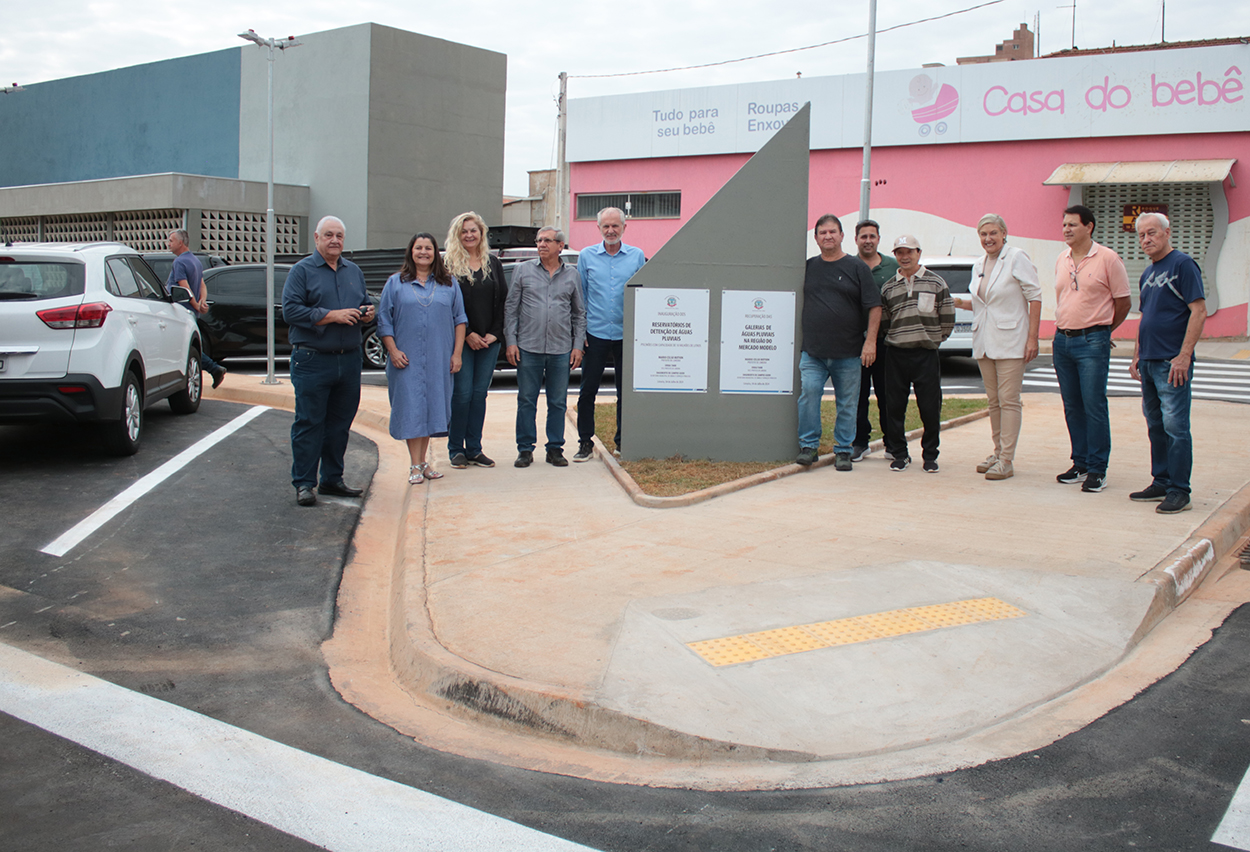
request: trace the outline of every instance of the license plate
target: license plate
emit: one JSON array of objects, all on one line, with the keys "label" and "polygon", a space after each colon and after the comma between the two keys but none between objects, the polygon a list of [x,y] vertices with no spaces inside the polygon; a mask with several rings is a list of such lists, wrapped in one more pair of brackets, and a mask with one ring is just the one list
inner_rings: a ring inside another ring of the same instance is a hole
[{"label": "license plate", "polygon": [[955,323],[954,328],[954,332],[970,332],[972,329],[972,324],[969,322],[963,322],[959,323]]},{"label": "license plate", "polygon": [[5,367],[5,363],[4,359],[0,359],[0,372],[4,371]]}]

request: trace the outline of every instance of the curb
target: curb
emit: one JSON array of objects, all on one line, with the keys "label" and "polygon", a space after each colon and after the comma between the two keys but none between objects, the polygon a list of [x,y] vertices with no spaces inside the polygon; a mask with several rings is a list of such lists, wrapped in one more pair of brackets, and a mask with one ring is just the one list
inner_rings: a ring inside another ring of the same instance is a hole
[{"label": "curb", "polygon": [[[642,489],[597,437],[593,439],[598,454],[617,482],[634,503],[647,508],[664,509],[687,507],[721,496],[817,468],[831,465],[834,460],[833,452],[820,457],[809,468],[795,463],[788,464],[728,482],[680,495],[665,497],[646,494]],[[940,431],[988,417],[988,408],[941,422]],[[923,427],[907,432],[905,437],[907,441],[919,440],[923,432]],[[870,453],[884,448],[881,438],[869,444]]]}]

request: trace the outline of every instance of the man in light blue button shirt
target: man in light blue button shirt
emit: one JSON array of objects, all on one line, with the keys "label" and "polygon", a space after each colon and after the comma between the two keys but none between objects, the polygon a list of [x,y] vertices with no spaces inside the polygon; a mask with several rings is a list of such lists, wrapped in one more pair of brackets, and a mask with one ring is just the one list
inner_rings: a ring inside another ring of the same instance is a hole
[{"label": "man in light blue button shirt", "polygon": [[622,237],[626,227],[623,211],[609,206],[600,211],[597,218],[603,242],[583,249],[579,255],[578,268],[586,311],[587,327],[586,342],[578,404],[579,449],[574,456],[574,462],[585,462],[593,457],[593,438],[595,431],[594,404],[609,356],[613,365],[617,401],[615,442],[618,452],[621,444],[621,408],[622,398],[624,289],[628,281],[647,261],[641,249],[623,244]]}]

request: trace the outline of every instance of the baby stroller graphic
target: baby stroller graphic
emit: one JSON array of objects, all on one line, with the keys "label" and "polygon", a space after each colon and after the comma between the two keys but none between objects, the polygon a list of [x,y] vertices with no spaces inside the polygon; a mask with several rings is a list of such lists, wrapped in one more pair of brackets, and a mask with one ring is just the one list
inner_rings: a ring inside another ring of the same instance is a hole
[{"label": "baby stroller graphic", "polygon": [[917,130],[922,137],[927,137],[932,132],[943,135],[948,129],[947,123],[941,120],[955,112],[959,103],[958,91],[950,84],[942,84],[932,102],[925,104],[932,89],[932,82],[926,75],[920,75],[911,82],[911,102],[924,104],[911,109],[913,120],[922,126]]}]

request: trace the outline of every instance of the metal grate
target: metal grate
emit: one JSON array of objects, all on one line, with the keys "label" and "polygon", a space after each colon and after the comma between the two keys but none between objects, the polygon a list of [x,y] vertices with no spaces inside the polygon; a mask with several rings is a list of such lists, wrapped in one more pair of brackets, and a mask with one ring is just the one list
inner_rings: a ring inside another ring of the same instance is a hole
[{"label": "metal grate", "polygon": [[[266,215],[262,213],[247,213],[204,210],[201,216],[201,250],[218,255],[233,263],[264,262]],[[299,245],[299,219],[294,216],[275,215],[275,255],[297,253]]]},{"label": "metal grate", "polygon": [[39,225],[37,217],[14,217],[0,219],[0,242],[10,241],[17,242],[34,242],[39,240]]},{"label": "metal grate", "polygon": [[129,211],[114,214],[113,239],[142,252],[168,250],[167,236],[170,231],[184,227],[182,210],[168,209],[164,210]]},{"label": "metal grate", "polygon": [[105,241],[109,239],[108,214],[100,213],[98,214],[71,214],[47,216],[44,220],[44,230],[43,239],[48,242],[88,242]]},{"label": "metal grate", "polygon": [[1122,228],[1125,205],[1134,204],[1167,204],[1167,216],[1171,223],[1173,247],[1193,258],[1203,271],[1204,281],[1212,280],[1205,266],[1205,258],[1214,233],[1214,214],[1208,185],[1204,183],[1153,184],[1102,184],[1085,186],[1083,193],[1083,203],[1094,213],[1097,223],[1094,235],[1096,241],[1115,250],[1125,262],[1132,290],[1133,310],[1138,310],[1140,276],[1151,261],[1141,250],[1135,232]]},{"label": "metal grate", "polygon": [[578,194],[576,200],[576,219],[581,220],[595,220],[599,211],[607,207],[616,207],[626,212],[627,219],[680,218],[681,192],[656,192],[654,193],[628,193]]}]

